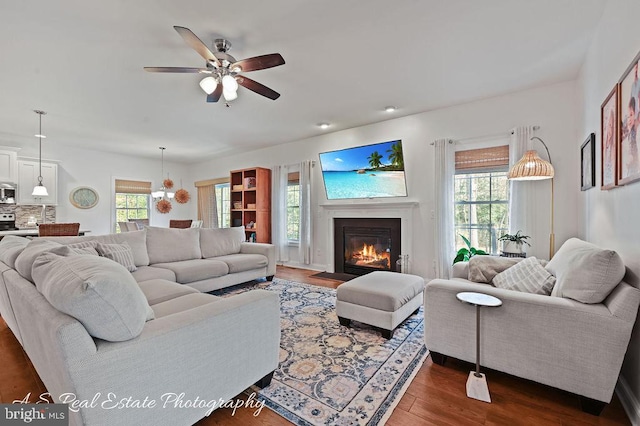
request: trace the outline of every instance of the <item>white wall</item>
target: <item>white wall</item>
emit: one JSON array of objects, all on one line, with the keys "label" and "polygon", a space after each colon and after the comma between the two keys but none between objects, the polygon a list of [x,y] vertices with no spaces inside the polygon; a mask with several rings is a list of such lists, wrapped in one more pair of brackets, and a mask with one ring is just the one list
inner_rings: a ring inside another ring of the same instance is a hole
[{"label": "white wall", "polygon": [[[579,80],[579,95],[582,101],[578,103],[578,108],[581,113],[580,126],[582,134],[595,132],[597,136],[597,183],[600,184],[601,157],[600,106],[640,49],[640,3],[636,0],[619,0],[608,3],[585,61]],[[587,191],[581,196],[581,203],[585,212],[584,229],[587,239],[601,246],[613,249],[619,252],[628,268],[627,281],[636,286],[640,285],[640,226],[638,226],[638,213],[640,209],[640,181],[608,191],[603,191],[598,188]],[[637,321],[622,370],[623,381],[633,396],[628,411],[635,422],[640,422],[639,402],[640,398],[640,328]]]},{"label": "white wall", "polygon": [[[413,246],[412,272],[425,277],[433,277],[433,262],[434,258],[432,209],[434,194],[433,186],[434,152],[431,142],[439,138],[466,139],[501,134],[505,137],[510,129],[519,125],[538,125],[542,127],[537,134],[548,144],[556,170],[556,238],[558,247],[564,240],[579,233],[580,227],[578,204],[580,175],[576,130],[576,86],[573,81],[405,117],[319,136],[244,154],[220,158],[195,165],[192,169],[192,181],[224,176],[232,169],[256,166],[270,167],[276,164],[290,164],[307,159],[318,160],[319,152],[378,142],[401,139],[403,143],[409,200],[419,201],[412,224]],[[326,213],[319,205],[326,202],[320,169],[317,165],[314,169],[313,202],[314,219],[313,240],[313,263],[316,268],[326,269],[327,260],[327,224]],[[550,185],[547,180],[536,185],[535,204],[536,229],[522,231],[533,236],[531,255],[548,258],[548,246],[550,199]],[[541,157],[544,151],[540,144]],[[379,202],[393,202],[385,199]]]},{"label": "white wall", "polygon": [[[114,232],[114,179],[118,178],[151,181],[153,190],[161,186],[161,165],[160,156],[155,160],[110,153],[75,148],[47,142],[48,146],[43,146],[43,158],[59,161],[58,176],[58,205],[56,211],[56,222],[79,222],[82,229],[90,229],[92,235],[106,234]],[[151,207],[151,225],[168,227],[169,219],[183,219],[196,218],[191,213],[196,211],[190,206],[196,203],[196,192],[192,180],[187,179],[188,167],[183,164],[165,162],[164,170],[169,172],[172,179],[179,188],[180,177],[193,198],[185,206],[172,201],[173,209],[169,214],[161,214]],[[93,208],[84,210],[74,207],[69,200],[70,191],[79,186],[90,186],[99,193],[99,203]],[[21,157],[38,157],[37,147],[27,146],[18,151]]]}]

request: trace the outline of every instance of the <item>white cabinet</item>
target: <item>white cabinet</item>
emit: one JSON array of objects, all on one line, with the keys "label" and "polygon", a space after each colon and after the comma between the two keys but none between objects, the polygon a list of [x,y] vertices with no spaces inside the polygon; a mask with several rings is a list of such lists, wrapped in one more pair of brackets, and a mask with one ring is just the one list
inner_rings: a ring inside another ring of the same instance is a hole
[{"label": "white cabinet", "polygon": [[42,162],[42,170],[43,184],[47,189],[49,195],[46,197],[32,197],[32,193],[34,186],[38,184],[39,168],[39,162],[28,160],[18,160],[18,191],[17,204],[40,204],[57,205],[57,187],[58,179],[57,172],[58,164],[52,163]]},{"label": "white cabinet", "polygon": [[4,182],[11,183],[16,183],[18,179],[17,166],[17,152],[11,151],[0,150],[0,183]]}]

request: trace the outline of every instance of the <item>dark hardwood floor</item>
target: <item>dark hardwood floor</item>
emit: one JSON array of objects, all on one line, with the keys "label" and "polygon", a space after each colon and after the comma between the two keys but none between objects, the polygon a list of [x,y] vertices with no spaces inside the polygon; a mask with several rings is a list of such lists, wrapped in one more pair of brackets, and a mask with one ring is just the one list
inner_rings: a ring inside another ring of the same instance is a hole
[{"label": "dark hardwood floor", "polygon": [[[467,398],[465,388],[467,376],[473,365],[460,361],[449,359],[445,366],[434,365],[429,357],[412,382],[388,421],[388,426],[427,425],[629,425],[630,423],[616,395],[598,418],[581,412],[578,397],[569,393],[494,371],[488,371],[487,376],[493,403],[489,404]],[[27,393],[31,393],[33,397],[47,391],[22,348],[4,322],[0,321],[0,401],[5,403],[24,398]],[[240,408],[232,415],[232,409],[219,409],[196,424],[200,426],[225,425],[276,425],[289,424],[286,420],[266,408],[262,410],[259,416],[254,416],[255,409]],[[342,282],[311,277],[316,272],[278,266],[276,277],[326,287],[336,288]]]}]

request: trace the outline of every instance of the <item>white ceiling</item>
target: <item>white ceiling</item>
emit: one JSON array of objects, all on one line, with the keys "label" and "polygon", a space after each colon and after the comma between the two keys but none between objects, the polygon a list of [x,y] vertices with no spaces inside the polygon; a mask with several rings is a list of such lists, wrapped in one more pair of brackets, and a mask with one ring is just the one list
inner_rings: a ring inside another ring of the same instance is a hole
[{"label": "white ceiling", "polygon": [[[49,0],[1,1],[0,12],[0,145],[25,146],[36,143],[37,117],[32,109],[43,109],[48,112],[42,122],[48,145],[64,144],[158,158],[158,146],[167,146],[166,158],[172,161],[194,162],[203,158],[298,140],[323,133],[315,124],[328,121],[333,131],[575,78],[606,0],[240,0],[219,1],[203,0]],[[286,65],[247,74],[282,94],[274,102],[240,87],[238,99],[227,109],[223,103],[208,104],[197,82],[203,77],[195,74],[154,74],[143,71],[143,66],[203,66],[205,61],[174,32],[173,25],[187,26],[207,44],[222,36],[233,42],[232,55],[239,59],[278,51],[285,59]],[[382,110],[387,104],[400,107],[391,115]]]}]

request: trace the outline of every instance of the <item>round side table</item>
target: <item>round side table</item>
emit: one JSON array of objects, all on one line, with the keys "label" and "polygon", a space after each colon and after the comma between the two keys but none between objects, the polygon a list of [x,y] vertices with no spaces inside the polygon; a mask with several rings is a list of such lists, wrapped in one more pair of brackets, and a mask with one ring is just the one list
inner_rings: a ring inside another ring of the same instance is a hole
[{"label": "round side table", "polygon": [[485,374],[480,373],[480,307],[498,307],[502,305],[502,301],[496,297],[482,293],[470,292],[460,292],[455,296],[458,300],[476,307],[476,370],[470,372],[466,385],[467,396],[471,398],[490,403],[491,400]]}]

